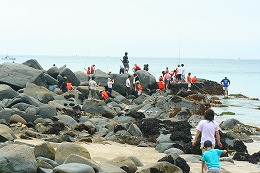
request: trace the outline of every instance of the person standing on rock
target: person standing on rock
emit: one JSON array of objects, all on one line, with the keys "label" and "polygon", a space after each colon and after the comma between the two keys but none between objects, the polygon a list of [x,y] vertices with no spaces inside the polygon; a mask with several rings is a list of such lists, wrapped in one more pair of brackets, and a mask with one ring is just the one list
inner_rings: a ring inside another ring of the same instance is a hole
[{"label": "person standing on rock", "polygon": [[203,145],[206,140],[210,140],[212,142],[213,146],[214,149],[215,145],[215,136],[216,134],[217,143],[220,148],[222,148],[222,144],[220,141],[219,129],[220,130],[218,123],[214,121],[214,114],[215,114],[213,110],[209,109],[208,109],[205,114],[204,116],[204,120],[201,120],[198,125],[196,129],[196,134],[194,139],[192,145],[195,146],[198,138],[201,133],[201,142],[200,140],[202,152],[202,154],[205,150]]},{"label": "person standing on rock", "polygon": [[186,91],[191,91],[191,84],[192,82],[191,77],[191,73],[188,73],[187,78],[186,76],[186,81],[188,84],[188,90]]},{"label": "person standing on rock", "polygon": [[129,67],[128,53],[126,51],[125,54],[123,58],[123,60],[121,60],[124,66],[124,70],[125,69],[124,73],[128,73]]},{"label": "person standing on rock", "polygon": [[131,82],[130,81],[131,75],[128,75],[128,77],[126,81],[126,98],[128,98],[130,92],[131,86]]},{"label": "person standing on rock", "polygon": [[110,78],[108,78],[107,87],[108,85],[108,96],[111,97],[113,84],[114,84],[114,78],[113,80]]},{"label": "person standing on rock", "polygon": [[228,87],[230,84],[230,80],[226,77],[220,82],[223,86],[224,96],[227,97],[228,97]]},{"label": "person standing on rock", "polygon": [[94,75],[89,81],[89,93],[88,98],[89,100],[93,99],[97,99],[98,97],[96,93],[96,90],[97,84],[95,80],[95,79]]}]

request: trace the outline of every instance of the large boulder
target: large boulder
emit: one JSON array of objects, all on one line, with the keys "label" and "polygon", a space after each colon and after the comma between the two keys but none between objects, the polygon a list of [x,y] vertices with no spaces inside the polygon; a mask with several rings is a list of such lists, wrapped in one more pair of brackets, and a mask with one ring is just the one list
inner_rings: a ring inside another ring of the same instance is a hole
[{"label": "large boulder", "polygon": [[70,69],[65,67],[66,68],[62,68],[60,72],[60,75],[65,76],[67,77],[68,81],[72,82],[73,87],[74,86],[76,86],[80,85],[80,81],[76,76]]},{"label": "large boulder", "polygon": [[39,70],[43,70],[43,69],[36,59],[32,59],[28,60],[25,62],[21,64],[23,64],[28,66]]},{"label": "large boulder", "polygon": [[44,74],[45,82],[46,80],[47,84],[52,85],[57,85],[58,83],[58,81],[54,78],[48,74]]},{"label": "large boulder", "polygon": [[78,79],[79,79],[81,83],[89,81],[89,75],[81,71],[78,71],[74,72],[74,73]]},{"label": "large boulder", "polygon": [[165,161],[177,166],[184,172],[182,173],[188,173],[190,172],[190,168],[189,166],[184,159],[178,156],[178,154],[169,154],[165,156],[159,160],[157,161],[160,162],[165,162]]},{"label": "large boulder", "polygon": [[90,153],[89,153],[87,149],[82,146],[78,144],[74,143],[63,142],[60,146],[56,149],[55,160],[57,163],[62,164],[70,154],[75,154],[86,158],[91,159]]},{"label": "large boulder", "polygon": [[13,131],[7,126],[3,124],[0,124],[0,142],[11,141],[15,141],[13,140],[17,138],[16,137]]},{"label": "large boulder", "polygon": [[222,130],[227,130],[232,129],[238,124],[243,124],[237,120],[233,118],[232,119],[228,119],[222,122],[221,122],[220,126]]},{"label": "large boulder", "polygon": [[51,68],[47,70],[47,73],[54,78],[57,79],[57,77],[59,74],[59,69],[55,66],[51,67]]},{"label": "large boulder", "polygon": [[55,99],[53,98],[56,94],[48,90],[47,88],[38,86],[32,83],[27,83],[26,86],[26,88],[24,88],[24,94],[28,94],[26,95],[33,97],[43,103],[49,103],[47,102],[51,101]]},{"label": "large boulder", "polygon": [[143,167],[138,170],[137,173],[183,173],[183,171],[178,167],[168,162],[156,162],[158,163],[151,164]]},{"label": "large boulder", "polygon": [[0,83],[2,83],[7,84],[13,88],[13,89],[18,90],[25,87],[28,82],[33,83],[39,86],[43,86],[45,87],[47,86],[45,81],[44,78],[43,71],[32,68],[22,64],[12,63],[6,63],[6,62],[1,65],[0,66],[0,72],[1,70],[0,77]]},{"label": "large boulder", "polygon": [[85,100],[84,104],[83,105],[83,110],[87,113],[99,115],[101,115],[105,117],[112,118],[116,115],[116,112],[107,106],[106,106],[104,102],[100,100]]},{"label": "large boulder", "polygon": [[94,77],[97,78],[95,80],[98,84],[99,82],[101,86],[107,86],[107,82],[109,77],[109,75],[102,71],[98,69],[95,71]]},{"label": "large boulder", "polygon": [[11,87],[7,85],[1,84],[0,87],[0,100],[6,99],[13,98],[19,95],[16,91],[14,91]]},{"label": "large boulder", "polygon": [[68,164],[63,164],[58,166],[54,168],[52,173],[95,173],[94,169],[91,167],[85,164],[75,163],[66,163]]},{"label": "large boulder", "polygon": [[44,143],[37,145],[34,147],[34,151],[35,157],[43,157],[48,158],[54,160],[55,156],[55,149],[51,146],[49,142],[44,142]]},{"label": "large boulder", "polygon": [[157,86],[156,79],[153,75],[148,72],[144,70],[139,70],[136,72],[139,78],[140,82],[141,86],[142,84],[143,89],[155,89],[151,87],[153,86]]},{"label": "large boulder", "polygon": [[[113,90],[114,90],[122,95],[125,95],[126,91],[126,86],[125,84],[129,74],[112,74],[112,78],[114,79]],[[132,80],[130,80],[131,82],[132,84]]]},{"label": "large boulder", "polygon": [[34,155],[33,149],[28,146],[24,145],[20,145],[12,144],[14,145],[9,145],[2,148],[0,148],[0,172],[3,173],[25,173],[23,172],[32,173],[36,173],[37,171],[37,162]]}]

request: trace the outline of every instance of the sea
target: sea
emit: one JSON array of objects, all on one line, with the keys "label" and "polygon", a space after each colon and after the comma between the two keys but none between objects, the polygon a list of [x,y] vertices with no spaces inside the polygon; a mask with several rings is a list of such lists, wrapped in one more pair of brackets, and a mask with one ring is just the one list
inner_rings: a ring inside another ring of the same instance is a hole
[{"label": "sea", "polygon": [[[229,89],[229,94],[242,94],[252,98],[260,98],[260,93],[259,89],[260,83],[260,59],[228,59],[196,58],[180,58],[158,57],[133,57],[129,56],[129,64],[131,69],[136,64],[143,68],[144,64],[149,64],[149,71],[158,81],[158,79],[162,72],[167,66],[170,71],[176,69],[178,64],[184,64],[186,75],[189,71],[192,76],[196,76],[196,77],[220,82],[226,76],[231,82]],[[122,64],[121,59],[123,57],[116,57],[108,56],[104,57],[98,56],[51,56],[29,55],[16,55],[14,62],[17,63],[22,63],[30,59],[36,59],[43,68],[43,69],[47,70],[55,64],[57,67],[61,67],[65,65],[73,71],[86,71],[83,69],[95,64],[96,68],[108,73],[108,72],[115,73],[119,73],[119,69]],[[260,127],[260,101],[254,100],[231,98],[227,99],[223,99],[222,102],[231,106],[220,108],[213,108],[215,112],[219,114],[225,111],[230,111],[236,113],[235,115],[227,115],[216,117],[217,122],[230,118],[235,118],[243,123]],[[134,74],[133,73],[130,69],[130,74]],[[3,64],[6,60],[2,60]],[[8,62],[13,62],[12,60]],[[0,56],[5,57],[4,55]]]}]

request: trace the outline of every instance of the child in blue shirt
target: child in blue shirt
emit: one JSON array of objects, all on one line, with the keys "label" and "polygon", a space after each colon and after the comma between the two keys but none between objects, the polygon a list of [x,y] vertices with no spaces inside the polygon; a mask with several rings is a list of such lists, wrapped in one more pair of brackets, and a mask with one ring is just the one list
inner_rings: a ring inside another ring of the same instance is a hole
[{"label": "child in blue shirt", "polygon": [[204,142],[204,146],[206,150],[202,155],[201,162],[202,160],[202,173],[204,173],[204,169],[205,165],[206,164],[208,168],[208,173],[220,173],[220,162],[219,158],[223,152],[223,154],[224,154],[228,152],[227,150],[223,150],[215,149],[212,148],[212,142],[208,140]]}]

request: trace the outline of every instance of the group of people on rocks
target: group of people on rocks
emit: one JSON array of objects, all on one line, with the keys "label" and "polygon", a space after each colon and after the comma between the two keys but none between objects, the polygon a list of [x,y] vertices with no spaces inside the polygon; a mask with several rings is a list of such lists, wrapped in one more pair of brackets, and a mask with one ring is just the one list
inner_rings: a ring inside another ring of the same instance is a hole
[{"label": "group of people on rocks", "polygon": [[95,73],[95,64],[92,65],[86,69],[84,68],[86,70],[86,74],[90,75]]},{"label": "group of people on rocks", "polygon": [[[129,65],[128,54],[126,51],[124,57],[123,55],[123,60],[121,60],[122,64],[123,65],[120,65],[119,75],[120,74],[125,74],[129,73]],[[133,69],[132,67],[133,72],[135,72],[139,70],[141,70],[140,66],[136,64],[135,63]],[[149,71],[147,70],[149,70],[149,66],[148,64],[144,64],[144,66],[143,70]]]},{"label": "group of people on rocks", "polygon": [[169,71],[168,66],[163,72],[162,70],[162,74],[159,78],[158,87],[160,90],[161,95],[165,94],[163,93],[164,89],[169,89],[169,85],[172,84],[180,83],[184,83],[184,82],[188,84],[188,91],[191,91],[191,84],[194,83],[198,82],[196,76],[191,77],[191,73],[188,73],[188,74],[185,79],[185,71],[184,64],[180,64],[182,65],[178,65],[178,66],[175,70]]}]

